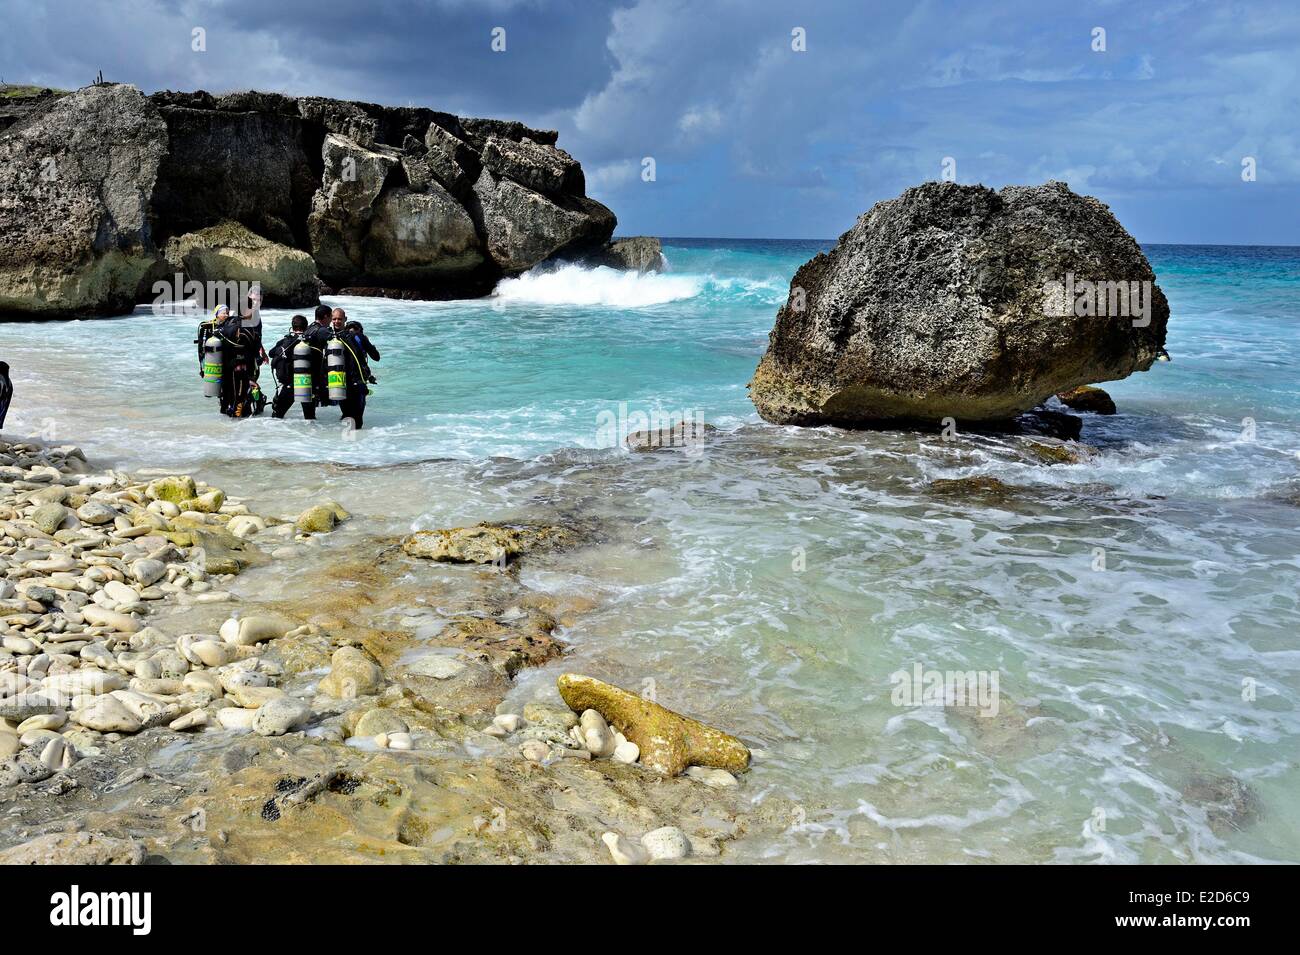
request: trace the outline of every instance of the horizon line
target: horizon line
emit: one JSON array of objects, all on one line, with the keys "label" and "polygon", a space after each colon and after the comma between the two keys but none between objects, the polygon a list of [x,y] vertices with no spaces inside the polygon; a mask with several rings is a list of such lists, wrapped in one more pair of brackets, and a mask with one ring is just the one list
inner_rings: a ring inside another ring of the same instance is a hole
[{"label": "horizon line", "polygon": [[[745,241],[837,243],[840,238],[749,236],[723,236],[649,235],[664,243],[681,239],[695,241]],[[1138,240],[1140,246],[1161,246],[1223,248],[1250,248],[1293,249],[1300,250],[1300,244],[1256,243],[1168,242],[1145,242]],[[614,235],[613,240],[627,239],[648,236],[647,232],[634,235]]]}]

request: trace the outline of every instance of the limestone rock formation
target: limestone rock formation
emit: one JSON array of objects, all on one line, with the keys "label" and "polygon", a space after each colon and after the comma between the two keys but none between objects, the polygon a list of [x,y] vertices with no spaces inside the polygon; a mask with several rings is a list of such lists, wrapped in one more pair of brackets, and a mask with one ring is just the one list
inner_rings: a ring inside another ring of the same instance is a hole
[{"label": "limestone rock formation", "polygon": [[558,677],[557,685],[562,699],[576,713],[592,708],[640,749],[640,763],[669,775],[678,775],[691,765],[713,767],[735,773],[748,770],[751,754],[740,740],[696,720],[681,715],[620,688],[586,676],[568,673]]},{"label": "limestone rock formation", "polygon": [[49,99],[43,109],[34,110],[0,134],[0,313],[13,312],[36,316],[77,315],[127,311],[136,303],[137,288],[158,260],[149,215],[158,170],[168,147],[167,129],[156,106],[130,86],[100,86]]},{"label": "limestone rock formation", "polygon": [[936,426],[947,416],[969,424],[1005,422],[1059,392],[1092,382],[1119,379],[1148,368],[1162,353],[1169,308],[1145,255],[1104,204],[1053,181],[1037,187],[1010,186],[996,192],[983,187],[934,182],[910,189],[864,214],[829,253],[819,255],[798,270],[749,389],[758,412],[771,423],[868,427],[904,422]]},{"label": "limestone rock formation", "polygon": [[532,550],[562,547],[573,542],[575,535],[566,528],[547,525],[526,526],[519,525],[482,524],[469,527],[418,531],[403,539],[402,550],[410,556],[451,563],[503,564],[508,563],[520,554]]},{"label": "limestone rock formation", "polygon": [[0,110],[0,314],[61,316],[122,313],[157,296],[154,285],[181,273],[186,283],[263,281],[267,304],[301,306],[317,301],[318,278],[330,287],[410,298],[447,298],[487,294],[500,277],[521,272],[549,258],[577,258],[608,243],[616,222],[613,212],[585,195],[585,177],[577,160],[556,146],[557,134],[511,121],[461,118],[435,110],[263,93],[162,92],[147,96],[130,86],[105,84],[66,94],[34,94]]}]

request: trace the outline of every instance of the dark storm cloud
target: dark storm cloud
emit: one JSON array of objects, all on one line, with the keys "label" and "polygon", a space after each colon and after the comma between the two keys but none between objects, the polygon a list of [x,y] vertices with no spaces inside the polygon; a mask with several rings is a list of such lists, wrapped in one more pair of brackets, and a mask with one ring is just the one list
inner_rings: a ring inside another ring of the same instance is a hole
[{"label": "dark storm cloud", "polygon": [[[1294,214],[1300,181],[1300,141],[1295,134],[1300,78],[1300,13],[1282,1],[1232,5],[1204,0],[1075,3],[1008,0],[996,4],[809,0],[798,5],[780,0],[407,0],[387,4],[254,0],[207,3],[154,0],[128,4],[53,0],[42,5],[1,0],[0,72],[5,78],[67,87],[85,84],[96,72],[146,88],[267,89],[320,94],[515,118],[561,130],[561,144],[585,164],[591,192],[619,212],[623,231],[708,235],[833,236],[873,203],[939,174],[944,157],[955,159],[958,181],[994,185],[1059,178],[1110,203],[1141,239],[1300,242]],[[1258,162],[1258,181],[1244,184],[1239,171],[1246,156]],[[491,30],[506,29],[507,52],[491,52]],[[191,50],[193,28],[207,30],[207,52]],[[655,159],[657,179],[646,183],[641,175],[645,158]],[[794,28],[806,31],[807,51],[791,48]],[[1105,29],[1105,50],[1093,48],[1097,28]]]}]

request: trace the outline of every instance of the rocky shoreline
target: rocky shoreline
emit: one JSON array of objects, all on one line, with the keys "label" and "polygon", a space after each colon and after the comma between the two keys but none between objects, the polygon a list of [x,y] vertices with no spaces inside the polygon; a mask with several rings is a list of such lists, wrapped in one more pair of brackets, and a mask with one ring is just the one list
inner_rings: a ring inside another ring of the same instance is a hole
[{"label": "rocky shoreline", "polygon": [[617,221],[613,211],[586,195],[585,175],[578,161],[556,145],[558,133],[504,120],[462,117],[422,107],[401,107],[254,91],[214,95],[204,91],[144,93],[128,84],[98,84],[68,93],[20,89],[0,99],[0,314],[28,317],[89,317],[127,313],[139,303],[195,300],[209,310],[227,283],[260,283],[267,307],[306,307],[338,289],[433,300],[486,296],[500,278],[519,274],[542,262],[582,260],[644,272],[662,267],[658,240],[640,237],[610,241]]},{"label": "rocky shoreline", "polygon": [[[93,470],[77,447],[0,443],[0,553],[4,618],[0,681],[0,861],[72,862],[645,861],[718,858],[733,837],[789,819],[780,799],[749,807],[741,795],[750,752],[736,739],[590,677],[563,675],[558,694],[520,705],[503,703],[518,670],[560,658],[564,632],[590,605],[531,590],[519,582],[518,562],[581,544],[582,529],[489,524],[417,535],[405,542],[369,537],[335,561],[319,546],[338,526],[361,535],[340,504],[324,501],[295,516],[257,515],[246,502],[187,476]],[[314,555],[327,561],[320,591],[256,604],[235,594],[237,576]],[[447,566],[441,585],[419,575],[431,560]]]}]

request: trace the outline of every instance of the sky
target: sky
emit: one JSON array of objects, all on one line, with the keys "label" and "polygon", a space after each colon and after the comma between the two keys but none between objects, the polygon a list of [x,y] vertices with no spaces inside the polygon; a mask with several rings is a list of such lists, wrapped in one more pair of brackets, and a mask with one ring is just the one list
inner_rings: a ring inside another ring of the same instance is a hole
[{"label": "sky", "polygon": [[1185,0],[1061,3],[1050,0],[875,2],[869,0],[412,0],[366,3],[325,0],[114,0],[0,0],[0,79],[66,88],[85,86],[96,74],[145,89],[276,90],[508,118],[560,131],[560,144],[584,165],[590,194],[618,213],[620,235],[834,238],[875,203],[923,181],[946,178],[996,187],[1058,179],[1109,204],[1122,223],[1143,243],[1300,244],[1300,3]]}]

